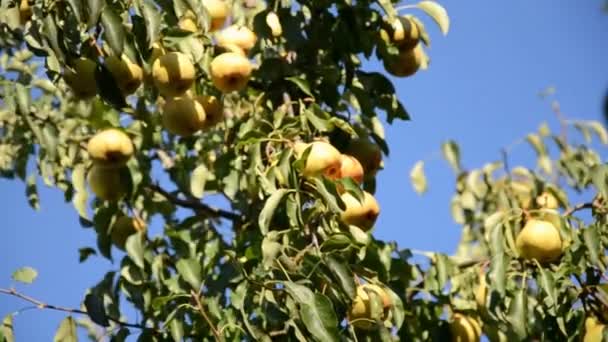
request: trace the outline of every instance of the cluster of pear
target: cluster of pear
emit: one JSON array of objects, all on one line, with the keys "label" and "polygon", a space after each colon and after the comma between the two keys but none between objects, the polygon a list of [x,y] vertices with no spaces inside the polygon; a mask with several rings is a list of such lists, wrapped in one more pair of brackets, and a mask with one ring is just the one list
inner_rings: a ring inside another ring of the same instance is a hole
[{"label": "cluster of pear", "polygon": [[[381,167],[381,152],[376,145],[366,139],[356,139],[350,144],[347,153],[342,153],[328,142],[320,140],[309,143],[298,142],[293,146],[297,157],[301,157],[305,151],[309,151],[302,173],[304,177],[313,177],[321,175],[333,180],[345,178],[350,178],[358,184],[362,183],[366,175],[372,176]],[[362,201],[340,187],[337,188],[346,207],[340,215],[340,220],[347,225],[353,225],[364,231],[369,231],[373,226],[380,212],[380,207],[373,195],[365,191]]]},{"label": "cluster of pear", "polygon": [[[369,284],[358,285],[356,291],[356,295],[347,314],[349,322],[355,327],[360,329],[369,330],[376,326],[377,322],[385,320],[389,317],[389,313],[393,305],[393,300],[383,285]],[[374,303],[374,299],[379,302]]]},{"label": "cluster of pear", "polygon": [[[87,180],[92,191],[98,198],[109,201],[116,201],[125,196],[129,185],[129,172],[125,165],[132,156],[134,152],[134,148],[131,140],[126,133],[121,130],[114,128],[110,128],[101,131],[94,135],[89,141],[87,145],[87,151],[94,164],[89,171],[87,176]],[[114,244],[119,248],[124,250],[126,241],[129,236],[136,233],[147,229],[146,224],[140,217],[133,218],[123,214],[116,219],[110,230],[110,237]]]},{"label": "cluster of pear", "polygon": [[[197,79],[197,68],[189,56],[179,51],[166,51],[158,41],[153,44],[148,62],[151,66],[151,73],[145,73],[140,65],[125,55],[119,57],[111,55],[104,58],[104,65],[112,75],[124,97],[132,94],[145,82],[149,80],[163,98],[161,111],[163,126],[171,133],[182,136],[189,136],[201,130],[214,126],[223,120],[223,105],[219,99],[210,95],[192,95],[192,89]],[[221,52],[211,60],[209,67],[209,77],[214,86],[222,93],[239,91],[245,88],[251,76],[253,67],[247,55],[256,44],[257,36],[247,27],[234,24],[215,33],[216,51]],[[83,56],[70,63],[70,67],[65,68],[63,77],[72,90],[75,96],[81,99],[93,98],[98,92],[95,74],[97,63],[93,60]],[[230,11],[228,5],[222,0],[204,0],[203,5],[211,20],[209,32],[220,30],[226,24]],[[188,11],[179,20],[178,25],[183,31],[200,32],[196,15],[192,11]]]},{"label": "cluster of pear", "polygon": [[385,54],[383,57],[383,63],[385,68],[390,74],[400,77],[406,77],[414,75],[421,68],[425,69],[428,63],[428,58],[420,42],[421,36],[421,29],[413,18],[405,15],[394,19],[386,28],[381,30],[380,34],[383,41],[391,43],[397,47],[399,52],[395,55]]}]

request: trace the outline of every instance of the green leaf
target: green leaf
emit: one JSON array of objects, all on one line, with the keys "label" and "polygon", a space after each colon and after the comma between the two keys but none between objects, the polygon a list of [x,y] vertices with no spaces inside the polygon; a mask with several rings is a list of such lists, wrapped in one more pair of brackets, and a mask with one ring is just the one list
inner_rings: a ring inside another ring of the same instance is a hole
[{"label": "green leaf", "polygon": [[295,84],[300,90],[311,97],[315,97],[314,96],[311,92],[310,87],[307,80],[304,79],[300,77],[294,76],[293,77],[289,77],[285,78],[286,80],[291,82]]},{"label": "green leaf", "polygon": [[105,0],[87,0],[88,17],[87,26],[89,29],[96,25],[98,21],[101,14],[101,12],[105,4]]},{"label": "green leaf", "polygon": [[541,137],[537,134],[532,133],[527,136],[526,139],[528,142],[534,149],[537,154],[537,155],[541,156],[546,154],[546,148]]},{"label": "green leaf", "polygon": [[600,253],[601,249],[600,242],[600,237],[596,225],[592,225],[582,230],[583,232],[583,239],[591,260],[595,266],[598,266],[604,269],[604,265],[602,263],[600,259]]},{"label": "green leaf", "polygon": [[9,315],[5,316],[0,327],[0,342],[15,342],[13,324],[13,317],[10,313]]},{"label": "green leaf", "polygon": [[450,25],[450,20],[446,10],[443,6],[438,3],[434,1],[422,1],[417,4],[418,8],[419,8],[429,15],[437,24],[444,35],[447,35]]},{"label": "green leaf", "polygon": [[93,322],[104,327],[108,327],[110,325],[107,317],[104,305],[102,293],[90,293],[85,296],[84,305],[86,309],[88,315]]},{"label": "green leaf", "polygon": [[149,49],[159,38],[160,26],[162,15],[158,11],[155,6],[153,2],[149,0],[145,0],[142,4],[142,14],[145,22],[148,47]]},{"label": "green leaf", "polygon": [[278,205],[282,199],[291,190],[285,189],[280,189],[274,193],[267,199],[261,212],[258,219],[258,223],[260,230],[262,234],[267,234],[271,220]]},{"label": "green leaf", "polygon": [[605,127],[599,122],[595,121],[591,121],[590,123],[589,121],[589,126],[594,132],[598,137],[602,144],[608,144],[608,133]]},{"label": "green leaf", "polygon": [[76,19],[76,21],[81,22],[82,20],[82,5],[81,0],[68,0],[68,2]]},{"label": "green leaf", "polygon": [[144,251],[143,238],[142,233],[136,233],[138,234],[133,234],[127,238],[125,245],[126,250],[128,255],[135,264],[140,268],[144,269]]},{"label": "green leaf", "polygon": [[179,274],[193,289],[197,291],[200,289],[202,282],[201,271],[201,267],[200,262],[196,259],[181,259],[176,263],[176,267]]},{"label": "green leaf", "polygon": [[78,340],[76,332],[76,323],[72,317],[68,316],[61,322],[59,328],[58,328],[54,337],[53,342],[77,342]]},{"label": "green leaf", "polygon": [[265,268],[267,269],[273,265],[275,261],[281,250],[282,246],[281,244],[266,236],[263,240],[261,245],[263,258],[263,263]]},{"label": "green leaf", "polygon": [[90,256],[95,255],[96,255],[96,251],[93,248],[89,247],[79,248],[79,262],[81,263],[87,260]]},{"label": "green leaf", "polygon": [[592,182],[604,198],[608,198],[608,167],[604,165],[596,165],[590,168],[590,173]]},{"label": "green leaf", "polygon": [[339,341],[338,323],[333,306],[329,298],[321,294],[317,293],[314,297],[313,301],[305,304],[301,304],[300,313],[301,319],[308,330],[315,340],[322,342]]},{"label": "green leaf", "polygon": [[35,210],[39,210],[39,196],[38,194],[36,181],[37,179],[37,175],[36,173],[32,173],[32,174],[28,176],[26,183],[26,194],[28,201],[29,205]]},{"label": "green leaf", "polygon": [[511,325],[512,331],[514,333],[518,340],[526,340],[527,334],[526,330],[527,320],[527,299],[526,288],[524,287],[516,293],[516,294],[512,299],[509,305],[508,312],[508,320]]},{"label": "green leaf", "polygon": [[24,267],[20,268],[13,272],[12,276],[12,280],[28,284],[30,284],[37,278],[38,274],[38,273],[34,268],[25,266],[27,267]]},{"label": "green leaf", "polygon": [[442,144],[442,151],[443,157],[447,160],[449,164],[456,173],[458,173],[461,171],[460,160],[460,153],[458,145],[453,141],[450,140]]},{"label": "green leaf", "polygon": [[316,177],[311,180],[315,183],[317,191],[325,201],[325,202],[333,212],[339,212],[342,210],[338,204],[337,197],[332,194],[328,189],[327,186],[333,186],[335,194],[335,185],[330,181]]},{"label": "green leaf", "polygon": [[423,167],[424,167],[424,161],[418,161],[411,170],[410,175],[410,179],[415,191],[419,194],[426,192],[427,188],[427,182]]},{"label": "green leaf", "polygon": [[301,304],[310,303],[314,300],[314,293],[308,287],[289,281],[284,283],[284,287],[285,285],[286,290],[295,301]]},{"label": "green leaf", "polygon": [[205,165],[201,164],[194,169],[191,176],[190,181],[190,192],[194,197],[199,199],[203,198],[205,188],[205,184],[209,173],[209,171]]},{"label": "green leaf", "polygon": [[183,339],[184,333],[184,329],[183,324],[181,319],[172,319],[169,324],[169,327],[171,335],[174,341],[182,341]]},{"label": "green leaf", "polygon": [[338,280],[338,283],[347,295],[351,298],[355,298],[355,287],[356,287],[353,275],[353,273],[350,268],[345,261],[334,255],[329,255],[331,256],[327,256],[325,262],[327,266],[332,272],[333,277]]},{"label": "green leaf", "polygon": [[556,312],[556,307],[555,307],[558,303],[558,299],[555,286],[555,282],[554,277],[552,272],[548,271],[541,266],[535,258],[540,275],[539,285],[547,295],[546,302],[549,308],[550,313],[555,316]]},{"label": "green leaf", "polygon": [[121,17],[113,10],[111,6],[106,5],[103,10],[101,17],[101,22],[104,29],[103,35],[110,47],[113,51],[115,56],[120,57],[123,52],[125,40],[125,33]]}]

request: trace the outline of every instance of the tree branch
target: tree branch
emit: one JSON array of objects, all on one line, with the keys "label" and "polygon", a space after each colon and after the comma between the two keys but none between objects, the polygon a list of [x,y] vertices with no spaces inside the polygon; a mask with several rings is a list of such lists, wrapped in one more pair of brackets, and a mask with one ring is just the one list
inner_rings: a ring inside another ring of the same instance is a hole
[{"label": "tree branch", "polygon": [[200,202],[193,199],[183,199],[169,192],[158,185],[158,184],[148,185],[148,189],[158,193],[164,197],[168,200],[176,205],[192,209],[196,211],[202,212],[208,215],[216,217],[220,217],[234,221],[238,222],[242,222],[243,220],[242,216],[236,213],[218,208],[212,207]]},{"label": "tree branch", "polygon": [[191,292],[191,296],[196,304],[197,307],[199,311],[207,323],[210,327],[213,333],[216,340],[217,341],[221,341],[223,340],[219,332],[207,314],[201,301],[200,298],[199,294],[193,290]]},{"label": "tree branch", "polygon": [[569,216],[573,214],[575,212],[584,209],[591,209],[595,207],[595,204],[590,202],[586,203],[582,203],[578,204],[575,206],[568,209],[564,212],[563,216]]},{"label": "tree branch", "polygon": [[[85,315],[89,316],[88,312],[83,310],[48,304],[41,301],[18,292],[14,288],[8,289],[0,288],[0,293],[16,297],[23,300],[35,305],[37,309],[47,309],[57,311],[67,312],[68,313]],[[138,328],[143,330],[148,329],[154,329],[143,325],[125,322],[113,317],[107,316],[108,320],[109,320],[121,326],[126,327]]]}]

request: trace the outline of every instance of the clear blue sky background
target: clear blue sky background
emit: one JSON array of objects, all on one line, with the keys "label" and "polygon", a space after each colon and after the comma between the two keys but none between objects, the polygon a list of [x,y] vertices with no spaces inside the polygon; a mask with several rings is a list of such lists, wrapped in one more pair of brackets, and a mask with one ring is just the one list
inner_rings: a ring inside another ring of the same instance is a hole
[{"label": "clear blue sky background", "polygon": [[[446,0],[442,2],[447,8],[452,20],[451,32],[444,39],[429,20],[433,45],[429,51],[432,61],[430,69],[407,79],[395,79],[398,94],[414,118],[412,122],[399,122],[386,130],[392,152],[385,162],[386,169],[379,174],[377,195],[383,210],[374,233],[377,238],[395,240],[403,247],[452,253],[459,238],[459,229],[450,218],[449,202],[454,187],[453,176],[446,163],[437,157],[426,164],[430,184],[429,193],[421,198],[413,192],[409,182],[409,170],[416,161],[437,153],[441,142],[453,138],[461,144],[464,164],[473,167],[498,158],[500,148],[538,127],[542,120],[554,120],[548,104],[536,95],[547,86],[554,85],[564,113],[572,117],[600,120],[602,99],[608,88],[608,34],[608,16],[600,11],[601,1],[534,0],[494,1],[475,0],[463,1]],[[13,270],[26,265],[36,268],[40,276],[33,285],[18,287],[28,294],[50,303],[78,308],[86,288],[96,283],[109,268],[118,267],[96,256],[83,265],[78,263],[78,247],[95,246],[94,233],[79,226],[76,213],[70,204],[65,204],[60,191],[40,186],[41,210],[36,212],[29,208],[24,197],[24,184],[0,179],[0,204],[2,236],[0,240],[0,287],[11,287],[10,276]],[[14,318],[17,341],[50,341],[64,313],[30,310]],[[28,305],[14,298],[0,295],[0,317]],[[525,147],[516,150],[533,165]],[[368,69],[381,69],[376,63],[370,63]]]}]

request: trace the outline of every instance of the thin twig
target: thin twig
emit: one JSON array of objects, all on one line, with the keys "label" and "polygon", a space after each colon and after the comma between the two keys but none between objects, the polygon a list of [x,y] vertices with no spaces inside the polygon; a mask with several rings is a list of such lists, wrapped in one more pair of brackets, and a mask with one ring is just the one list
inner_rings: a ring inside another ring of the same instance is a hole
[{"label": "thin twig", "polygon": [[[46,309],[65,312],[75,314],[87,315],[88,317],[88,312],[83,310],[48,304],[41,301],[18,292],[14,289],[8,289],[0,288],[0,293],[5,294],[16,297],[23,300],[35,305],[37,309]],[[153,329],[143,325],[125,322],[113,317],[107,316],[108,320],[109,320],[121,326],[125,327],[129,327],[142,329]]]},{"label": "thin twig", "polygon": [[191,289],[191,295],[196,304],[198,309],[205,320],[210,327],[217,341],[222,341],[221,335],[217,329],[214,325],[210,318],[207,314],[205,309],[200,299],[200,295],[195,291]]},{"label": "thin twig", "polygon": [[195,210],[200,211],[212,216],[225,218],[234,221],[241,222],[243,221],[242,216],[233,212],[210,206],[200,202],[193,199],[183,199],[169,192],[158,185],[148,185],[149,189],[158,193],[164,197],[171,202],[177,205]]},{"label": "thin twig", "polygon": [[591,209],[595,207],[594,203],[589,202],[587,203],[582,203],[578,204],[575,206],[568,209],[564,212],[563,216],[569,216],[573,214],[575,212],[584,209]]}]

